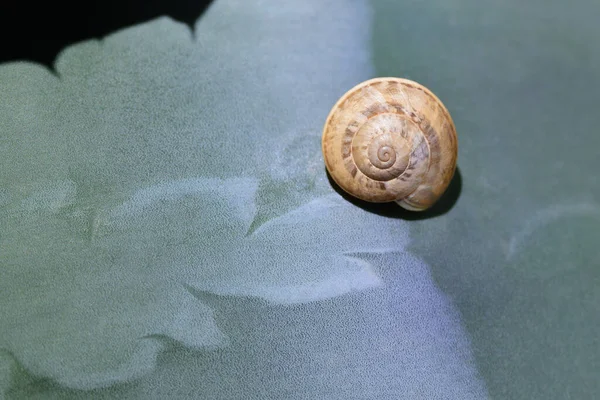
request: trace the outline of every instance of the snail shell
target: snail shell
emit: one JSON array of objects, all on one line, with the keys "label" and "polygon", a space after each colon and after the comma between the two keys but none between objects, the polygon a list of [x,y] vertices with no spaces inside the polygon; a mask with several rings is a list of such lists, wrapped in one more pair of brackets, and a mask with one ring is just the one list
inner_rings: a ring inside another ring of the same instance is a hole
[{"label": "snail shell", "polygon": [[322,149],[327,170],[335,182],[346,192],[365,201],[376,202],[396,202],[405,209],[416,211],[426,210],[434,204],[446,190],[455,172],[458,148],[455,126],[449,112],[440,100],[429,90],[416,82],[399,78],[375,78],[361,83],[344,94],[333,107],[324,126],[322,140]]}]

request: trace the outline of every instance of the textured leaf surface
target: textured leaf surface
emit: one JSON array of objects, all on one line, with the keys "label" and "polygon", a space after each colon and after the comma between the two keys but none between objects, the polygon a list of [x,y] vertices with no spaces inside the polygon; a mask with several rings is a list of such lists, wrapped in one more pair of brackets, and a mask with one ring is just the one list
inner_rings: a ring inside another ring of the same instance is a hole
[{"label": "textured leaf surface", "polygon": [[57,77],[36,64],[16,63],[0,66],[0,79],[5,96],[0,99],[0,349],[0,383],[5,397],[126,397],[261,398],[433,398],[446,396],[464,399],[487,396],[473,362],[469,340],[451,300],[437,289],[424,260],[409,253],[409,222],[368,212],[340,197],[328,183],[320,152],[320,129],[331,106],[346,89],[374,74],[369,47],[371,9],[362,1],[259,2],[251,6],[242,1],[220,0],[199,20],[195,32],[166,18],[64,49],[56,64]]}]

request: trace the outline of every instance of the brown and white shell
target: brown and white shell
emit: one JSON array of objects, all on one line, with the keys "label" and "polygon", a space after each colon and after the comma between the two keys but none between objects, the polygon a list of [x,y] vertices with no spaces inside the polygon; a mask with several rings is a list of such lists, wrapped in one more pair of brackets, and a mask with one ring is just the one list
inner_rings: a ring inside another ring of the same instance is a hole
[{"label": "brown and white shell", "polygon": [[396,202],[405,209],[416,211],[425,210],[434,205],[448,187],[456,168],[458,147],[455,125],[446,107],[430,90],[415,82],[400,78],[387,77],[368,80],[359,84],[344,94],[333,107],[325,123],[322,139],[322,149],[327,170],[335,182],[346,192],[362,200],[373,202]]}]

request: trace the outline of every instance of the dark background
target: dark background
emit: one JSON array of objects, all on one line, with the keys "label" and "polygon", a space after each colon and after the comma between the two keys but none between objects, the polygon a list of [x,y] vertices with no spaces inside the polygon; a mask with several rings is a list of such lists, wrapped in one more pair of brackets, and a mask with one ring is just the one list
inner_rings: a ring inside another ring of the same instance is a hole
[{"label": "dark background", "polygon": [[85,40],[94,38],[98,39],[117,30],[167,15],[192,27],[194,23],[210,4],[211,0],[139,0],[75,2],[47,1],[27,1],[1,0],[0,5],[0,63],[21,60],[39,62],[51,68],[58,53],[68,45]]}]

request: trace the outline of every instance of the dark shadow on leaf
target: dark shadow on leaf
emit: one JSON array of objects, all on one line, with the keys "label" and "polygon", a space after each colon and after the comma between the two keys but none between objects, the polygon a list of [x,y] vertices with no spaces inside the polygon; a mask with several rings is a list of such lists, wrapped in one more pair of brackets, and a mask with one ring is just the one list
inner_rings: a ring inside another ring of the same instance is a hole
[{"label": "dark shadow on leaf", "polygon": [[33,1],[17,2],[9,1],[0,13],[0,36],[2,43],[0,50],[0,63],[12,61],[30,61],[39,63],[54,71],[54,62],[58,54],[67,46],[90,39],[99,39],[116,31],[164,16],[168,16],[189,26],[192,31],[195,23],[213,1],[211,0],[120,0],[98,2],[51,2]]},{"label": "dark shadow on leaf", "polygon": [[433,218],[445,214],[451,210],[457,202],[462,192],[462,177],[459,168],[457,167],[455,174],[448,188],[436,204],[429,209],[421,212],[408,211],[393,202],[387,203],[373,203],[361,200],[349,194],[339,187],[327,171],[327,177],[333,189],[345,199],[356,206],[361,208],[369,212],[382,216],[407,220],[421,220]]}]

